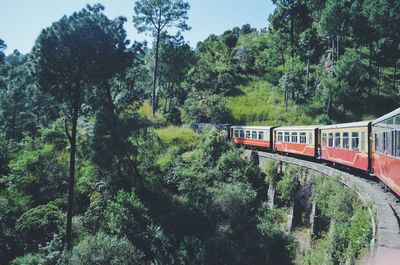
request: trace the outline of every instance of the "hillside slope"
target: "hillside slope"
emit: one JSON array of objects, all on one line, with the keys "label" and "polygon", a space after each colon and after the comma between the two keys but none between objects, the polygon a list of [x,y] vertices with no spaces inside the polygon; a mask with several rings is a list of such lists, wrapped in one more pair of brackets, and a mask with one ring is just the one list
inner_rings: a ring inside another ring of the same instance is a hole
[{"label": "hillside slope", "polygon": [[245,83],[237,86],[233,92],[227,98],[227,107],[231,110],[233,118],[233,122],[250,125],[298,125],[313,124],[315,119],[315,118],[306,113],[305,108],[301,106],[297,106],[290,101],[287,112],[285,109],[284,97],[281,91],[266,80],[252,77]]}]

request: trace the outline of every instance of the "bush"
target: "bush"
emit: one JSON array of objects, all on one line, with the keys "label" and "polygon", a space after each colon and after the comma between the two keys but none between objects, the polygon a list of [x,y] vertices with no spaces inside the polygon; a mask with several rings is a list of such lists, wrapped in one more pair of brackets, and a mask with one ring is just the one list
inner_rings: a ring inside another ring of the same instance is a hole
[{"label": "bush", "polygon": [[38,206],[27,211],[19,217],[16,223],[16,230],[21,233],[22,237],[25,239],[24,244],[26,245],[27,249],[32,250],[36,248],[38,244],[45,243],[53,238],[53,234],[57,232],[62,224],[61,217],[62,219],[62,213],[57,206],[51,204],[47,204]]},{"label": "bush", "polygon": [[143,254],[139,251],[126,239],[107,235],[99,232],[96,236],[89,236],[84,239],[77,245],[73,248],[69,264],[74,265],[126,265],[139,265],[144,264],[143,259]]}]

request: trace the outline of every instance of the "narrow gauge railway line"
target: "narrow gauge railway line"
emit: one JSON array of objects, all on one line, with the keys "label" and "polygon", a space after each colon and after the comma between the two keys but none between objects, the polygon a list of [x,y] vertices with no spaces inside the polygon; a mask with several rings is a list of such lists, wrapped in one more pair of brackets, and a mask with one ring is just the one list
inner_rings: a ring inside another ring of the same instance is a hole
[{"label": "narrow gauge railway line", "polygon": [[313,160],[290,156],[286,156],[276,153],[267,152],[248,149],[244,152],[249,156],[251,152],[257,152],[260,159],[270,159],[296,165],[307,168],[320,173],[326,176],[336,176],[340,177],[340,182],[349,187],[354,189],[357,194],[370,210],[371,222],[373,229],[373,238],[371,252],[365,264],[386,264],[384,265],[398,264],[398,260],[400,256],[400,206],[397,196],[391,192],[383,190],[384,185],[376,180],[369,178],[364,178],[357,174],[323,164]]}]

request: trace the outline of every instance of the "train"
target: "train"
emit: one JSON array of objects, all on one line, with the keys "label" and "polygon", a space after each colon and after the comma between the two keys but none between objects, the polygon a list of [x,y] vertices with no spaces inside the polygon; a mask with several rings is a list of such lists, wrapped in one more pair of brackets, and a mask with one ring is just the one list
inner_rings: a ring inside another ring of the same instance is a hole
[{"label": "train", "polygon": [[399,197],[400,195],[400,108],[399,108],[375,120],[329,125],[285,126],[257,126],[235,125],[223,125],[227,138],[235,144],[248,148],[293,155],[300,157],[322,161],[357,170],[378,178]]}]

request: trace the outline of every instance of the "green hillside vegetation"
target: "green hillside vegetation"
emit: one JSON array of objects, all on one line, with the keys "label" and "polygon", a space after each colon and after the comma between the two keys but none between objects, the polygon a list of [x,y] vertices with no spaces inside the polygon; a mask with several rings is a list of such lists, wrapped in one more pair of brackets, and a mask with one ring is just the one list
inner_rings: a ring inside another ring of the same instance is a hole
[{"label": "green hillside vegetation", "polygon": [[287,112],[283,98],[282,92],[276,87],[264,79],[256,78],[251,78],[250,81],[242,85],[238,85],[234,92],[235,96],[227,96],[227,106],[231,110],[234,124],[261,125],[306,125],[312,124],[315,122],[313,117],[306,114],[305,107],[292,104],[289,105]]},{"label": "green hillside vegetation", "polygon": [[[325,1],[273,1],[276,7],[263,28],[258,30],[247,24],[209,36],[191,48],[181,33],[191,28],[187,24],[189,5],[185,0],[138,0],[125,8],[132,10],[132,17],[107,18],[102,4],[90,5],[62,17],[40,32],[30,53],[22,54],[17,50],[5,55],[7,40],[0,40],[0,263],[18,265],[33,264],[56,265],[87,264],[182,264],[210,265],[275,264],[290,265],[305,256],[296,250],[296,237],[283,231],[287,210],[297,194],[296,169],[287,173],[277,185],[281,209],[275,211],[267,205],[268,180],[275,179],[277,171],[269,176],[261,172],[255,159],[245,160],[241,149],[228,142],[221,132],[214,129],[199,135],[189,128],[198,122],[269,125],[322,124],[352,121],[375,117],[399,107],[400,97],[400,15],[398,1],[389,0]],[[321,194],[323,202],[328,193],[335,194],[324,208],[325,218],[345,217],[329,235],[322,246],[310,256],[313,263],[320,264],[326,250],[338,249],[329,265],[347,263],[349,249],[356,258],[365,246],[366,215],[361,212],[350,221],[354,207],[342,209],[339,202],[348,197],[339,188],[333,192],[328,184]],[[127,39],[126,25],[154,37],[152,44]]]}]

